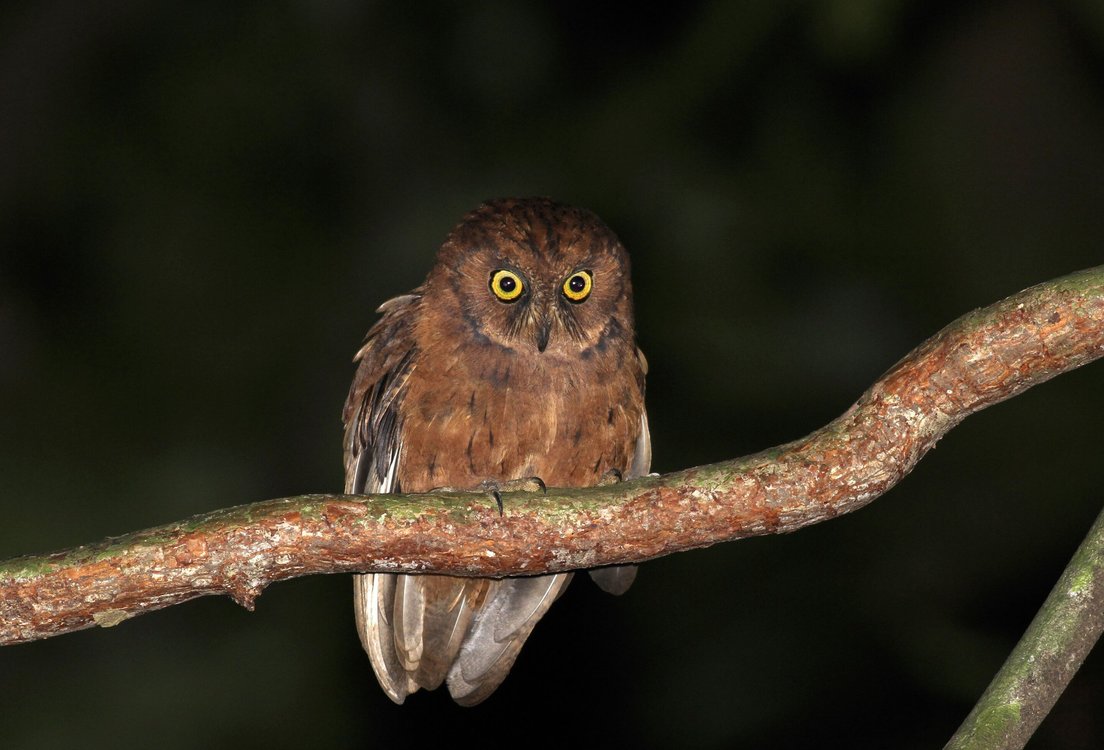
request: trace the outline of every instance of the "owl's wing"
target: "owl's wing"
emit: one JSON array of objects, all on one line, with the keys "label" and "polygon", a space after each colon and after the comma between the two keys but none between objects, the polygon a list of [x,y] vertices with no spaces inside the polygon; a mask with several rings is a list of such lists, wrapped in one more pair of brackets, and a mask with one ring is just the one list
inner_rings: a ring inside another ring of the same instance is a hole
[{"label": "owl's wing", "polygon": [[[634,581],[637,573],[638,565],[616,565],[592,569],[588,571],[591,578],[603,591],[616,595],[624,594]],[[624,476],[625,480],[633,479],[647,474],[650,468],[651,454],[650,435],[646,413],[641,413],[641,430],[637,440],[632,464]]]},{"label": "owl's wing", "polygon": [[398,406],[410,372],[415,351],[410,319],[413,307],[421,297],[417,294],[408,294],[388,300],[377,309],[383,315],[369,331],[361,348],[354,359],[359,365],[343,409],[343,420],[345,428],[345,492],[351,494],[399,491],[395,481],[395,472],[401,447]]},{"label": "owl's wing", "polygon": [[651,442],[649,426],[646,412],[641,412],[640,434],[637,439],[632,465],[624,476],[626,480],[633,479],[645,476],[649,473],[651,461]]},{"label": "owl's wing", "polygon": [[[633,460],[624,475],[624,479],[635,479],[649,474],[652,454],[650,433],[646,411],[642,409],[640,421],[640,431],[637,437]],[[637,348],[636,352],[639,368],[638,373],[640,390],[642,396],[644,391],[644,381],[648,371],[648,363],[643,351]]]},{"label": "owl's wing", "polygon": [[[411,313],[420,296],[413,294],[393,298],[380,306],[381,319],[371,328],[354,360],[359,363],[343,412],[345,431],[345,491],[353,495],[402,491],[396,475],[402,445],[399,407],[416,351],[411,328]],[[412,607],[400,608],[396,619],[396,602],[406,601],[403,584],[406,577],[386,574],[354,575],[354,607],[357,631],[383,689],[395,701],[401,703],[407,694],[417,689],[418,685],[406,667],[412,662],[410,648],[400,650],[399,643],[410,643],[416,636],[400,624],[412,618]]]},{"label": "owl's wing", "polygon": [[537,623],[566,588],[572,577],[571,573],[487,581],[489,588],[485,602],[475,612],[469,635],[464,641],[448,674],[448,685],[451,696],[459,705],[472,706],[486,699],[504,680],[522,647]]},{"label": "owl's wing", "polygon": [[[611,594],[618,595],[625,593],[634,581],[637,573],[637,565],[622,565],[597,568],[589,571],[591,579],[604,591]],[[638,435],[632,462],[622,477],[627,481],[649,474],[651,459],[651,440],[646,411],[641,411],[640,430]],[[641,377],[647,374],[647,361],[642,351],[637,348],[637,355],[640,366]]]}]

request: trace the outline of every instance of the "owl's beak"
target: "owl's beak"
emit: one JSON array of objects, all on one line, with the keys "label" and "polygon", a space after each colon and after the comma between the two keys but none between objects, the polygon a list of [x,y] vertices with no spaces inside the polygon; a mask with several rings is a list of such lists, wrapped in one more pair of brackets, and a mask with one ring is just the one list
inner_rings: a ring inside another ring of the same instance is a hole
[{"label": "owl's beak", "polygon": [[540,319],[538,324],[536,340],[538,351],[543,354],[548,344],[553,322],[551,316],[545,316]]}]

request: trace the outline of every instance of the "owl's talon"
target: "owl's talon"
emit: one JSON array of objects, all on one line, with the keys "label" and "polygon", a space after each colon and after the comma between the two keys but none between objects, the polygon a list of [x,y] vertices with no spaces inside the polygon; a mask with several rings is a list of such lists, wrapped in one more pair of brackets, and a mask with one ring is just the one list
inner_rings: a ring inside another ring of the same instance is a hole
[{"label": "owl's talon", "polygon": [[504,507],[502,497],[502,492],[541,492],[547,495],[547,487],[543,480],[535,475],[506,481],[486,480],[480,483],[479,488],[493,496],[495,500],[501,515],[504,515]]}]

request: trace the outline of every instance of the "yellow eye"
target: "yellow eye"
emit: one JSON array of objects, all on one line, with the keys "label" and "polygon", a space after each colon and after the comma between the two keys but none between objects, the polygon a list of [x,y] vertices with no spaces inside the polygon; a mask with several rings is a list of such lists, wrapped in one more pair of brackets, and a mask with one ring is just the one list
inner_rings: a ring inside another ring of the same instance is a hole
[{"label": "yellow eye", "polygon": [[504,269],[498,269],[491,274],[490,285],[491,290],[498,299],[505,302],[513,302],[521,296],[524,290],[524,286],[520,277],[514,272]]},{"label": "yellow eye", "polygon": [[592,274],[588,271],[577,271],[567,278],[563,285],[562,290],[567,299],[573,302],[581,302],[587,298],[591,292],[593,284]]}]

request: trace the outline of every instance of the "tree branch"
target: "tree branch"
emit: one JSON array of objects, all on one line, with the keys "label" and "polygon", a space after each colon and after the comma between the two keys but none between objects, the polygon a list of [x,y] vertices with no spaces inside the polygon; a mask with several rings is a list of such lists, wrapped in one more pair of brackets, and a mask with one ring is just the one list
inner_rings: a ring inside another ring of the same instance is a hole
[{"label": "tree branch", "polygon": [[548,495],[507,494],[503,517],[485,495],[470,493],[382,496],[309,495],[240,506],[57,553],[15,559],[0,564],[0,644],[24,642],[97,625],[111,626],[133,616],[209,594],[228,594],[247,609],[268,583],[311,574],[362,571],[444,573],[475,576],[531,574],[641,561],[684,550],[755,535],[789,532],[862,507],[901,480],[939,439],[966,416],[1104,355],[1104,270],[1102,266],[1044,283],[958,319],[893,366],[842,416],[805,438],[747,457],[607,487],[549,491]]},{"label": "tree branch", "polygon": [[1104,515],[1102,511],[1025,633],[976,705],[946,746],[944,750],[1012,750],[1024,747],[1064,690],[1104,630]]}]

